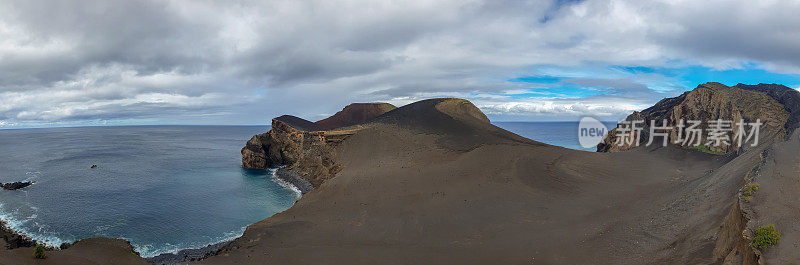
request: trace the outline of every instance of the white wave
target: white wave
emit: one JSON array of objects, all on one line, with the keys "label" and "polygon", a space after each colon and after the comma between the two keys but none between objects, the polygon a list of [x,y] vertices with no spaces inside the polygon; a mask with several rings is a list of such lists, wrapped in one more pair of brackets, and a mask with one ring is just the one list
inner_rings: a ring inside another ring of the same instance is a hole
[{"label": "white wave", "polygon": [[[242,236],[246,228],[247,227],[242,227],[241,229],[228,232],[221,236],[213,238],[209,238],[210,240],[204,242],[184,243],[176,245],[165,242],[164,246],[157,247],[147,244],[133,244],[136,251],[144,258],[151,258],[162,254],[169,253],[176,254],[180,251],[188,249],[198,249],[217,244],[233,240]],[[132,240],[126,239],[130,242]]]},{"label": "white wave", "polygon": [[[58,247],[64,243],[73,243],[76,239],[67,240],[59,237],[48,231],[44,225],[36,222],[37,217],[38,207],[29,206],[34,213],[29,215],[21,214],[16,210],[7,210],[4,204],[0,202],[0,221],[4,222],[8,228],[20,234],[30,238],[48,247]],[[218,237],[209,237],[201,242],[174,244],[165,243],[160,246],[153,246],[152,242],[148,243],[142,242],[143,243],[135,242],[130,238],[122,237],[118,238],[126,240],[132,244],[137,252],[144,258],[151,258],[166,253],[170,253],[175,254],[182,250],[191,249],[198,249],[217,244],[233,240],[242,236],[247,227],[243,227],[237,230],[228,232]],[[270,179],[284,188],[291,191],[297,200],[301,197],[302,193],[299,188],[288,182],[277,177],[277,169],[269,169]],[[41,172],[27,172],[25,181],[36,181],[40,176]],[[94,232],[98,234],[102,234],[113,225],[104,225],[95,227]],[[21,215],[26,217],[20,218],[15,217]]]},{"label": "white wave", "polygon": [[284,180],[278,177],[276,173],[278,169],[269,169],[271,177],[270,177],[272,181],[289,190],[293,192],[295,199],[299,199],[302,195],[302,193],[300,189],[291,183]]},{"label": "white wave", "polygon": [[22,179],[23,182],[32,181],[36,181],[39,177],[41,174],[41,172],[37,171],[33,172],[26,172],[26,177],[23,181]]},{"label": "white wave", "polygon": [[[20,234],[28,237],[48,247],[58,247],[64,243],[71,243],[76,240],[66,240],[50,234],[44,226],[34,220],[38,216],[34,214],[24,219],[20,219],[15,217],[18,211],[15,210],[7,211],[5,205],[0,202],[0,221],[4,222],[8,228]],[[240,229],[228,232],[219,237],[211,238],[207,241],[203,242],[180,244],[176,245],[167,243],[162,246],[157,247],[147,244],[134,244],[131,238],[122,237],[118,238],[132,243],[136,251],[144,258],[151,258],[166,253],[176,253],[182,250],[189,249],[196,249],[232,240],[242,236],[246,228],[245,226]],[[95,233],[101,234],[106,230],[114,226],[112,225],[103,225],[95,228]]]},{"label": "white wave", "polygon": [[[166,243],[162,246],[154,246],[150,244],[140,244],[134,243],[130,240],[134,246],[134,248],[143,258],[150,258],[167,253],[176,254],[182,250],[191,249],[198,249],[217,244],[230,241],[235,239],[241,237],[246,229],[246,227],[242,227],[241,229],[234,231],[227,232],[222,236],[214,238],[204,242],[188,243],[179,244],[177,245]],[[296,200],[302,196],[302,193],[299,188],[287,181],[281,179],[276,175],[277,169],[272,167],[269,171],[270,179],[284,188],[291,191],[294,195]]]},{"label": "white wave", "polygon": [[[64,243],[71,242],[48,233],[44,226],[34,221],[35,215],[32,218],[26,218],[21,220],[15,217],[15,211],[7,211],[2,203],[0,203],[0,218],[6,225],[10,229],[17,233],[30,238],[49,247],[57,247]],[[34,222],[30,225],[26,225],[30,222]],[[35,229],[37,232],[30,231]]]}]

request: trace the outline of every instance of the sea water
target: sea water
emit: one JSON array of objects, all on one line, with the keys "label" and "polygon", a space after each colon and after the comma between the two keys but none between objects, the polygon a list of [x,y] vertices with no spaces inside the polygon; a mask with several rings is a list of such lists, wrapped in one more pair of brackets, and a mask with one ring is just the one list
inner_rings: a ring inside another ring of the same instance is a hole
[{"label": "sea water", "polygon": [[246,226],[289,208],[300,196],[298,191],[280,183],[269,170],[245,170],[241,168],[241,148],[252,135],[266,131],[269,127],[259,126],[130,126],[126,127],[96,127],[40,129],[0,130],[0,182],[35,181],[34,185],[17,191],[0,190],[0,218],[16,230],[48,245],[56,246],[62,243],[97,236],[128,239],[142,256],[147,257],[188,248],[197,248],[238,237],[242,234]]},{"label": "sea water", "polygon": [[[99,236],[129,240],[143,257],[148,257],[189,248],[197,248],[239,237],[247,226],[289,208],[301,195],[298,190],[274,177],[274,170],[242,170],[240,150],[251,136],[269,130],[268,126],[126,126],[122,127],[98,127],[0,130],[0,182],[35,181],[34,185],[15,191],[0,190],[0,218],[14,229],[39,241],[54,246],[80,239]],[[577,136],[578,122],[500,122],[494,124],[530,139],[563,147],[589,151],[594,148],[580,148]]]},{"label": "sea water", "polygon": [[[497,122],[493,124],[524,137],[541,142],[553,145],[577,150],[588,151],[596,151],[596,147],[585,148],[580,145],[578,135],[579,122],[562,121],[564,122]],[[617,122],[608,121],[602,123],[610,130],[616,127]]]}]

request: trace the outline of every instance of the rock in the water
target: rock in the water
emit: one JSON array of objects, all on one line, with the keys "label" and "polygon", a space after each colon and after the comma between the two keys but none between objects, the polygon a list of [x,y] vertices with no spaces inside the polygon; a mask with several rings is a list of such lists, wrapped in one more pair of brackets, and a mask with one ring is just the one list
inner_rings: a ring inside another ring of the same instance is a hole
[{"label": "rock in the water", "polygon": [[95,169],[93,168],[97,168],[97,165],[92,165],[90,168]]},{"label": "rock in the water", "polygon": [[21,182],[3,183],[5,184],[0,183],[1,186],[2,184],[2,188],[6,190],[15,190],[19,189],[24,188],[34,183],[30,181],[25,181],[27,182]]}]

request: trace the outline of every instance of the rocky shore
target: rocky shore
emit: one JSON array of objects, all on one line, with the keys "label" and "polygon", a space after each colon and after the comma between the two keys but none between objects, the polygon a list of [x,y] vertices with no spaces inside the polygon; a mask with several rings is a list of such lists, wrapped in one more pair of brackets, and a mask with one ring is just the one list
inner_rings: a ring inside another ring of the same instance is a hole
[{"label": "rocky shore", "polygon": [[34,247],[39,243],[8,228],[6,223],[0,221],[0,242],[4,243],[6,247],[0,248],[0,264],[93,264],[146,265],[150,263],[138,256],[133,247],[129,242],[121,239],[99,238],[90,238],[77,241],[71,244],[65,243],[57,248],[45,247],[45,259],[37,259],[32,255]]},{"label": "rocky shore", "polygon": [[5,245],[5,249],[14,249],[22,247],[32,247],[38,244],[34,240],[30,238],[20,234],[13,230],[8,227],[7,223],[0,221],[0,237],[3,241]]},{"label": "rocky shore", "polygon": [[231,241],[226,241],[213,244],[200,248],[192,249],[187,249],[181,250],[175,253],[166,253],[146,259],[156,265],[167,265],[180,264],[185,262],[198,261],[205,259],[216,254],[219,249],[223,246],[229,243]]},{"label": "rocky shore", "polygon": [[301,194],[305,194],[313,190],[314,186],[309,182],[294,171],[282,167],[276,170],[276,177],[290,184],[299,190],[300,190]]}]

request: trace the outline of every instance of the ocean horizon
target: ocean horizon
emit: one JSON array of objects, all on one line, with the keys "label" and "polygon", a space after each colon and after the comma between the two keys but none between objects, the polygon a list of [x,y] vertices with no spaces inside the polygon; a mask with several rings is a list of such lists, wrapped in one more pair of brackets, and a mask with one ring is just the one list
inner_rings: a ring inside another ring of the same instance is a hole
[{"label": "ocean horizon", "polygon": [[[182,250],[200,248],[239,237],[247,226],[289,208],[300,197],[299,190],[273,176],[275,171],[242,169],[240,150],[251,136],[268,130],[270,126],[194,125],[137,125],[133,126],[98,126],[10,129],[0,130],[0,177],[0,182],[35,181],[34,185],[22,190],[0,192],[0,219],[12,229],[52,247],[90,237],[107,237],[127,239],[144,258]],[[577,150],[594,151],[580,146],[577,139],[577,122],[496,122],[495,125],[536,141]]]},{"label": "ocean horizon", "polygon": [[289,208],[299,197],[299,192],[279,183],[271,170],[246,170],[241,168],[241,157],[239,150],[250,137],[265,130],[263,126],[120,126],[116,127],[41,128],[0,131],[0,182],[35,181],[30,187],[16,191],[0,190],[0,217],[10,228],[49,246],[56,246],[89,237],[121,238],[128,240],[144,258],[185,249],[197,248],[235,238],[241,235],[246,226]]}]

